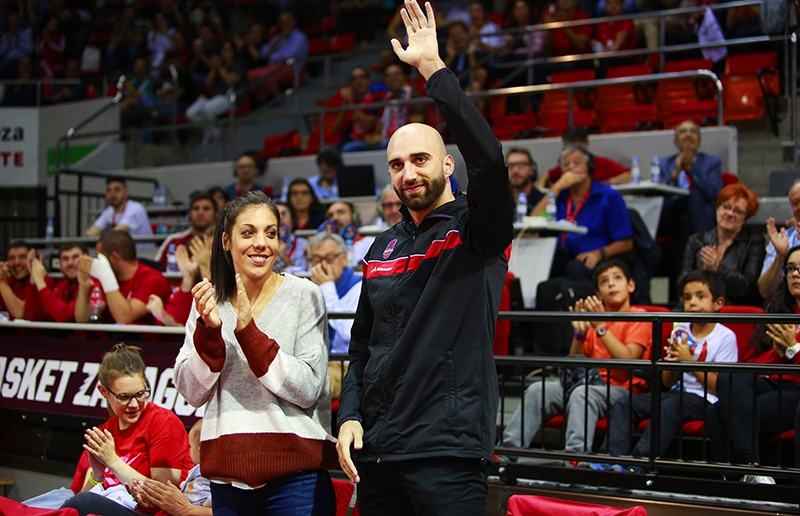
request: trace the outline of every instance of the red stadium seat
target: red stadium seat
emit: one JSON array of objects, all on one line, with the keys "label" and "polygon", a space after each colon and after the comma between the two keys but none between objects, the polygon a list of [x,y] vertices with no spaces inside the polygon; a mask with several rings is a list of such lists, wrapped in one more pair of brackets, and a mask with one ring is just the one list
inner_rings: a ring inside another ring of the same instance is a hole
[{"label": "red stadium seat", "polygon": [[[657,87],[653,101],[655,105],[658,119],[666,121],[671,115],[673,103],[677,101],[684,101],[688,102],[701,100],[701,93],[703,98],[708,98],[708,92],[713,90],[706,87],[701,79],[693,78],[680,78],[678,79],[660,80]],[[712,61],[704,59],[691,59],[689,60],[667,62],[664,69],[665,73],[688,71],[703,69],[711,69]]]},{"label": "red stadium seat", "polygon": [[646,509],[640,505],[626,509],[557,499],[533,495],[512,495],[508,502],[508,516],[561,516],[567,514],[577,516],[647,516]]},{"label": "red stadium seat", "polygon": [[725,115],[726,121],[758,120],[763,118],[765,112],[769,114],[774,133],[777,129],[777,117],[775,111],[774,103],[780,93],[780,85],[777,56],[777,52],[767,52],[731,56],[727,58],[725,71],[722,77]]},{"label": "red stadium seat", "polygon": [[529,110],[524,113],[517,115],[496,115],[492,117],[491,124],[492,129],[499,140],[510,140],[514,139],[523,132],[535,129],[537,124],[536,115]]},{"label": "red stadium seat", "polygon": [[[336,512],[336,516],[347,516],[355,491],[355,485],[348,481],[336,479],[331,479],[333,484],[336,498],[336,504],[337,508]],[[358,515],[357,504],[350,514],[354,516]]]},{"label": "red stadium seat", "polygon": [[311,56],[317,55],[325,53],[328,49],[327,43],[324,38],[314,38],[308,40],[308,55]]},{"label": "red stadium seat", "polygon": [[723,171],[721,175],[722,177],[723,186],[726,186],[730,184],[735,184],[739,182],[738,176],[734,174],[728,173]]},{"label": "red stadium seat", "polygon": [[350,52],[355,46],[355,33],[343,33],[334,35],[331,37],[328,49],[331,52]]},{"label": "red stadium seat", "polygon": [[[597,97],[593,105],[598,117],[598,124],[602,125],[607,124],[606,115],[611,109],[620,109],[639,106],[645,102],[649,105],[650,98],[643,94],[646,90],[646,86],[638,84],[627,83],[602,86],[597,87]],[[652,67],[646,64],[612,67],[607,70],[606,77],[609,79],[627,77],[644,76],[652,74]],[[620,129],[624,130],[634,130],[632,129]]]}]

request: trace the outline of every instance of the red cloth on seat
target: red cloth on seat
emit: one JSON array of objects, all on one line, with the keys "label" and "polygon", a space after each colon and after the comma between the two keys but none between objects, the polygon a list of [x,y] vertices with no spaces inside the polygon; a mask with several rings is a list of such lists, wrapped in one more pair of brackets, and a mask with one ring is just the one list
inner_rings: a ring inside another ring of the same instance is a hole
[{"label": "red cloth on seat", "polygon": [[512,495],[509,500],[508,516],[557,516],[568,514],[575,516],[646,516],[647,512],[644,507],[638,506],[626,509],[569,501],[530,495]]},{"label": "red cloth on seat", "polygon": [[0,514],[4,515],[25,516],[78,516],[78,512],[75,508],[53,509],[45,509],[29,507],[19,502],[14,501],[0,496]]}]

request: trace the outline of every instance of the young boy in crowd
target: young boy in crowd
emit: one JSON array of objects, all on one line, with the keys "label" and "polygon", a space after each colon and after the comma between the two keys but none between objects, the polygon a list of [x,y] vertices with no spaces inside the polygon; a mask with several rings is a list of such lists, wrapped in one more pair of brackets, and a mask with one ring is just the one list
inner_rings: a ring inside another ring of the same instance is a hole
[{"label": "young boy in crowd", "polygon": [[[662,382],[669,391],[661,393],[660,432],[658,456],[663,455],[685,422],[704,419],[709,406],[717,401],[715,386],[718,373],[700,371],[684,372],[681,379],[680,371],[672,370],[662,372]],[[664,360],[679,362],[703,361],[708,362],[737,362],[738,350],[735,333],[721,324],[712,322],[676,323],[668,343]],[[627,397],[621,398],[615,402],[611,412],[609,427],[609,453],[613,456],[628,455],[631,446],[630,423],[634,428],[641,422],[651,416],[651,393],[633,396],[632,401]],[[703,269],[690,272],[681,282],[685,313],[717,313],[725,304],[725,284],[715,273]],[[651,447],[651,428],[649,424],[633,449],[633,456],[648,457]],[[594,469],[610,469],[618,471],[642,472],[637,466],[625,466],[591,463]]]},{"label": "young boy in crowd", "polygon": [[[560,413],[566,413],[567,422],[565,450],[576,452],[591,451],[597,419],[607,416],[608,408],[618,399],[627,397],[629,383],[636,394],[642,393],[648,386],[644,379],[630,375],[628,371],[620,369],[613,370],[599,369],[599,377],[603,381],[590,382],[588,390],[582,385],[567,391],[559,380],[549,379],[532,384],[526,391],[524,397],[524,429],[521,424],[523,406],[517,409],[504,431],[501,447],[529,447],[542,422]],[[652,342],[651,323],[618,321],[573,321],[574,334],[569,355],[583,355],[589,358],[646,359],[650,357]],[[631,277],[631,271],[626,263],[611,258],[597,265],[593,274],[596,295],[583,300],[579,300],[571,311],[580,312],[642,312],[642,309],[630,307],[630,296],[635,290],[635,282]],[[545,397],[542,397],[543,384]]]}]

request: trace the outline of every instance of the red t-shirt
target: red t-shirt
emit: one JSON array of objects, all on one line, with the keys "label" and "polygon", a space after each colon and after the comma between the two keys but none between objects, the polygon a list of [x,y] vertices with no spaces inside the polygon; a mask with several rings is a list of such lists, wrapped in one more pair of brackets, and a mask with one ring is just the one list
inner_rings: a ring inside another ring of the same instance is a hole
[{"label": "red t-shirt", "polygon": [[629,37],[622,45],[619,50],[632,50],[636,48],[636,31],[632,20],[620,20],[622,21],[599,23],[596,27],[596,39],[601,42],[604,46],[609,47],[613,45],[616,41],[618,34],[623,32],[627,33]]},{"label": "red t-shirt", "polygon": [[[592,178],[598,181],[606,181],[630,170],[622,165],[608,158],[601,156],[595,156],[595,169]],[[562,172],[560,166],[556,166],[547,171],[551,182],[557,181],[560,177]]]},{"label": "red t-shirt", "polygon": [[[159,271],[140,263],[132,278],[126,281],[119,281],[120,293],[129,301],[132,299],[137,299],[147,304],[150,295],[154,294],[160,297],[165,304],[166,304],[171,294],[171,288],[166,278]],[[157,324],[156,319],[148,312],[144,317],[136,321],[136,324],[140,324],[153,325]]]},{"label": "red t-shirt", "polygon": [[[611,321],[606,324],[607,331],[614,334],[619,341],[625,344],[638,344],[645,348],[641,358],[647,360],[651,359],[652,345],[652,324],[644,322]],[[590,327],[583,345],[583,353],[586,357],[598,359],[613,358],[610,354],[593,327]],[[610,384],[626,388],[629,384],[629,370],[611,369]],[[634,393],[639,394],[645,392],[649,383],[641,377],[633,376],[632,384]],[[609,381],[607,369],[600,369],[600,374],[608,384]],[[632,307],[628,312],[646,312],[640,308]]]},{"label": "red t-shirt", "polygon": [[[345,118],[345,126],[352,121],[351,132],[350,136],[352,141],[357,141],[364,140],[369,131],[364,126],[354,119],[352,111],[348,111]],[[355,91],[352,91],[353,98],[353,102],[357,104],[370,104],[374,102],[375,98],[372,92],[369,92],[361,98]],[[360,110],[366,115],[366,110]]]},{"label": "red t-shirt", "polygon": [[189,316],[194,298],[191,292],[185,292],[180,288],[179,288],[173,292],[165,306],[165,312],[172,316],[176,323],[181,324],[185,324]]},{"label": "red t-shirt", "polygon": [[[42,306],[44,311],[49,318],[56,322],[75,322],[75,305],[78,292],[78,286],[77,282],[71,282],[67,279],[63,279],[56,283],[48,276],[46,276],[47,288],[42,289],[37,291]],[[99,285],[99,281],[95,280],[95,284]]]},{"label": "red t-shirt", "polygon": [[[116,453],[123,461],[145,477],[152,478],[151,468],[181,469],[181,482],[186,478],[188,470],[194,466],[189,451],[188,434],[182,423],[173,412],[148,402],[144,411],[136,424],[124,430],[120,430],[117,415],[99,426],[100,430],[109,430],[113,435]],[[80,491],[89,465],[85,450],[79,462],[71,487],[75,492]],[[121,483],[110,470],[106,469],[103,484],[105,489]]]},{"label": "red t-shirt", "polygon": [[190,243],[196,236],[192,231],[185,235],[172,235],[168,237],[158,250],[156,257],[156,261],[159,261],[164,269],[166,271],[167,259],[167,252],[170,244],[175,244],[176,248],[181,245],[188,247]]},{"label": "red t-shirt", "polygon": [[[31,321],[46,321],[46,315],[37,294],[37,290],[30,277],[26,278],[24,282],[20,283],[15,280],[9,275],[6,280],[13,292],[20,300],[24,301],[24,319]],[[51,288],[56,283],[46,275],[46,280]],[[6,308],[2,302],[2,297],[0,297],[0,307]],[[15,318],[9,311],[9,319],[14,320]]]},{"label": "red t-shirt", "polygon": [[[552,38],[553,52],[554,56],[568,55],[573,54],[586,52],[589,48],[582,49],[576,49],[572,44],[564,29],[555,29],[551,31],[552,33]],[[571,27],[571,30],[578,35],[584,35],[588,37],[592,36],[592,25],[583,25],[581,26]],[[575,21],[589,19],[590,15],[582,11],[575,9],[569,21]]]}]

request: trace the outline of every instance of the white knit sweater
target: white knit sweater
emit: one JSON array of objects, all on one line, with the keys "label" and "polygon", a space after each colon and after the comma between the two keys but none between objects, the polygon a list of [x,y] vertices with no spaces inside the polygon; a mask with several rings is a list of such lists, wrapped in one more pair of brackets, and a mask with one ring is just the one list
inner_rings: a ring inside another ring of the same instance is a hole
[{"label": "white knit sweater", "polygon": [[285,275],[282,283],[258,318],[240,331],[236,331],[236,316],[229,301],[218,306],[222,327],[212,331],[204,325],[193,306],[186,328],[186,338],[176,360],[174,376],[178,390],[188,402],[197,407],[207,403],[201,434],[202,475],[212,480],[258,487],[280,476],[309,469],[332,468],[338,465],[334,442],[330,434],[331,405],[327,369],[327,325],[324,299],[318,287],[308,280]]}]

